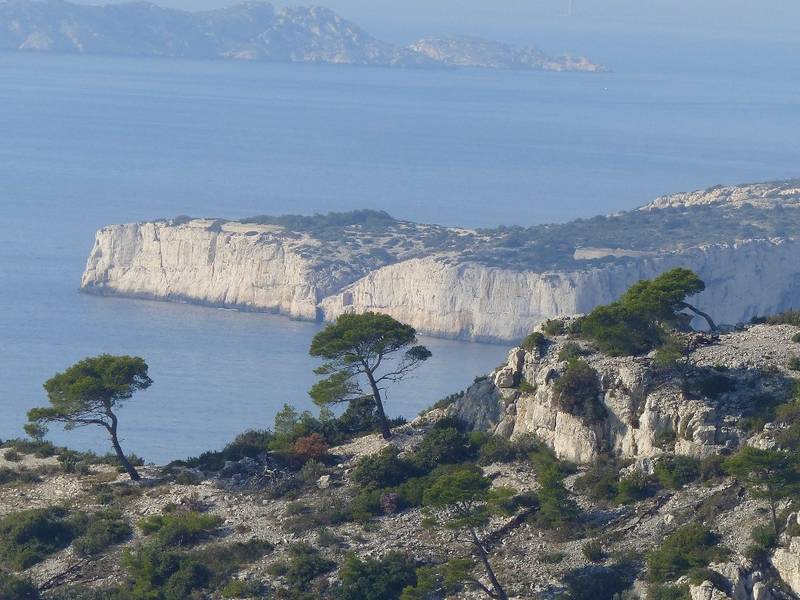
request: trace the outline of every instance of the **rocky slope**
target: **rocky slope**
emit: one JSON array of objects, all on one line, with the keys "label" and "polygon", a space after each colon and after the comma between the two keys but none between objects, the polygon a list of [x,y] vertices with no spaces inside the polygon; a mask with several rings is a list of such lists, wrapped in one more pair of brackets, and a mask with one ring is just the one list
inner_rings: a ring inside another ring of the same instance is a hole
[{"label": "rocky slope", "polygon": [[[411,423],[397,428],[390,443],[373,434],[331,449],[335,464],[294,474],[292,487],[266,454],[230,462],[211,470],[146,466],[144,483],[133,485],[107,466],[93,466],[84,474],[62,473],[55,458],[38,459],[30,455],[5,460],[0,450],[0,469],[39,471],[39,480],[0,485],[0,518],[23,510],[60,505],[87,512],[107,510],[110,502],[133,526],[133,536],[88,559],[70,545],[20,573],[42,586],[46,598],[74,585],[102,588],[126,580],[123,551],[145,546],[149,539],[138,523],[147,516],[193,510],[220,517],[222,527],[200,547],[268,540],[273,550],[236,570],[235,578],[247,582],[264,582],[278,591],[287,581],[286,571],[278,568],[298,542],[318,546],[324,557],[342,565],[349,553],[374,558],[399,550],[423,564],[463,556],[463,547],[449,532],[424,526],[425,513],[418,508],[387,507],[366,524],[332,521],[329,514],[352,504],[360,491],[352,470],[361,457],[373,455],[390,444],[409,457],[444,417],[458,415],[476,427],[514,438],[533,433],[562,457],[582,464],[565,481],[570,497],[578,502],[582,516],[567,529],[548,530],[529,512],[493,520],[485,533],[495,570],[513,598],[543,600],[575,598],[570,579],[583,575],[586,585],[598,586],[623,562],[637,569],[622,598],[630,600],[656,597],[642,558],[662,544],[665,537],[694,522],[714,529],[724,550],[699,579],[683,575],[676,580],[686,591],[668,598],[699,600],[789,600],[800,595],[800,528],[796,501],[781,501],[780,510],[787,527],[765,558],[752,558],[750,529],[768,519],[765,500],[753,498],[738,481],[717,472],[630,503],[601,502],[578,484],[602,453],[623,457],[621,473],[653,474],[657,465],[675,455],[707,457],[736,451],[743,444],[768,445],[778,425],[767,422],[762,431],[746,426],[741,417],[771,393],[785,401],[798,374],[789,359],[800,355],[799,326],[762,324],[718,336],[695,334],[691,362],[697,375],[723,374],[729,383],[721,393],[688,395],[676,385],[675,372],[666,375],[648,358],[608,358],[581,347],[582,358],[598,372],[606,415],[593,425],[556,408],[552,383],[565,371],[560,357],[570,338],[554,334],[536,350],[512,349],[508,362],[477,382],[451,405],[435,408]],[[540,491],[542,483],[532,462],[521,457],[478,461],[494,487],[509,486],[523,494]],[[338,576],[332,573],[321,576],[320,598]],[[446,598],[482,598],[476,591],[461,591]],[[603,548],[598,557],[584,550],[589,541]],[[580,599],[612,600],[599,592]],[[219,592],[201,596],[219,599]]]},{"label": "rocky slope", "polygon": [[291,7],[276,9],[267,2],[249,1],[229,8],[193,13],[163,8],[146,2],[90,6],[55,0],[4,0],[0,5],[0,49],[192,58],[215,58],[285,62],[298,62],[398,66],[476,66],[543,70],[598,71],[604,69],[582,57],[550,57],[535,49],[519,49],[488,42],[477,43],[471,40],[450,40],[447,52],[431,52],[431,43],[404,48],[378,40],[353,23],[326,9],[318,7]]},{"label": "rocky slope", "polygon": [[631,284],[677,266],[694,269],[708,286],[694,303],[713,309],[717,322],[733,324],[795,306],[800,290],[800,187],[792,182],[720,188],[662,198],[639,210],[563,224],[475,231],[398,221],[383,213],[363,211],[350,214],[301,218],[258,217],[239,222],[183,219],[110,226],[99,231],[80,285],[87,292],[179,300],[281,313],[303,319],[332,319],[346,311],[382,310],[428,334],[474,340],[519,340],[546,318],[586,312],[596,305],[614,300]]}]

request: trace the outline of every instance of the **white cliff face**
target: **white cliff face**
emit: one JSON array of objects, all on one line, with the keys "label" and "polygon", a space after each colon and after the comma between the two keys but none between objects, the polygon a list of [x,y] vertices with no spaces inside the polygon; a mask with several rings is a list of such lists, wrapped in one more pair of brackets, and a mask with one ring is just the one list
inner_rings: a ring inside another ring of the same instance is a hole
[{"label": "white cliff face", "polygon": [[613,301],[635,282],[677,266],[693,269],[707,284],[707,290],[693,302],[710,310],[719,323],[735,323],[795,306],[800,288],[800,242],[789,240],[761,240],[714,245],[637,260],[625,265],[610,265],[578,271],[544,272],[510,270],[473,263],[458,264],[439,257],[413,258],[376,268],[345,257],[334,266],[306,256],[305,251],[315,240],[282,236],[257,225],[224,225],[221,231],[210,231],[203,220],[186,224],[148,223],[110,226],[99,231],[81,283],[86,291],[161,299],[172,299],[282,313],[296,318],[333,320],[342,313],[373,310],[387,313],[429,335],[475,340],[498,341],[521,339],[542,321],[553,317],[587,312],[598,305]]},{"label": "white cliff face", "polygon": [[200,220],[113,225],[100,231],[82,280],[84,291],[186,301],[283,313],[297,318],[332,320],[345,312],[383,311],[429,335],[484,341],[522,340],[537,324],[549,318],[588,312],[596,306],[614,301],[632,284],[676,267],[692,268],[706,283],[706,291],[690,301],[722,324],[734,324],[797,306],[800,295],[800,238],[793,237],[800,222],[800,192],[796,181],[715,189],[663,198],[641,210],[604,218],[552,226],[475,231],[403,222],[373,211],[364,218],[347,221],[348,215],[289,219],[259,218],[262,224]]},{"label": "white cliff face", "polygon": [[95,292],[161,299],[182,299],[222,306],[235,306],[283,313],[294,317],[314,319],[319,292],[310,263],[295,253],[291,241],[271,239],[229,231],[216,232],[195,226],[170,226],[164,223],[146,223],[106,227],[99,231],[81,283],[83,289]]},{"label": "white cliff face", "polygon": [[692,269],[707,283],[707,289],[692,302],[711,311],[718,322],[735,324],[759,315],[772,313],[794,306],[800,293],[800,243],[792,240],[758,240],[714,245],[638,260],[626,265],[612,265],[577,271],[549,272],[519,271],[486,266],[475,263],[453,264],[435,257],[411,260],[387,266],[370,273],[336,294],[322,300],[321,307],[325,319],[332,320],[344,312],[374,310],[387,313],[427,334],[476,340],[496,341],[522,339],[539,323],[549,318],[587,312],[596,306],[616,300],[630,285],[641,279],[652,278],[665,271],[678,266]]},{"label": "white cliff face", "polygon": [[586,355],[581,357],[596,373],[599,392],[596,400],[606,413],[603,418],[593,420],[567,410],[559,403],[556,382],[566,371],[567,363],[560,351],[571,341],[562,336],[551,338],[545,350],[516,348],[510,352],[507,363],[473,385],[448,410],[473,427],[512,439],[531,434],[549,446],[559,458],[582,464],[590,463],[603,453],[638,461],[656,458],[667,452],[703,458],[740,445],[747,434],[736,426],[743,409],[764,394],[780,394],[781,376],[771,379],[759,375],[764,355],[772,357],[771,361],[787,378],[792,373],[788,365],[790,357],[784,350],[798,329],[791,327],[757,326],[727,335],[712,343],[710,338],[692,354],[693,364],[711,371],[721,366],[734,385],[716,398],[686,394],[676,379],[665,379],[650,357],[606,357],[584,348]]}]

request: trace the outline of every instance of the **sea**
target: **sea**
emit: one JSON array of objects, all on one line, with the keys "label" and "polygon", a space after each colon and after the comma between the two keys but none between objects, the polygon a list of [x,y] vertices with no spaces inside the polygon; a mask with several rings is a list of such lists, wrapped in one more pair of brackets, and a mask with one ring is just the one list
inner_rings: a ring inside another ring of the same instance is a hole
[{"label": "sea", "polygon": [[[21,435],[27,409],[47,403],[42,382],[81,358],[103,353],[142,355],[155,383],[119,409],[122,447],[156,463],[218,449],[244,429],[268,427],[283,404],[316,411],[307,395],[316,362],[308,356],[309,342],[322,325],[277,316],[170,303],[79,294],[80,278],[97,229],[108,224],[184,215],[235,218],[261,214],[310,213],[369,208],[385,210],[399,219],[472,227],[556,222],[634,208],[662,194],[711,186],[800,176],[800,78],[780,68],[649,68],[642,60],[602,74],[400,69],[13,53],[0,53],[0,440]],[[504,360],[507,346],[422,338],[434,357],[411,378],[388,390],[387,411],[410,419],[436,400],[463,389]],[[69,432],[53,429],[51,439],[60,444],[103,452],[110,448],[102,430],[88,428]]]}]

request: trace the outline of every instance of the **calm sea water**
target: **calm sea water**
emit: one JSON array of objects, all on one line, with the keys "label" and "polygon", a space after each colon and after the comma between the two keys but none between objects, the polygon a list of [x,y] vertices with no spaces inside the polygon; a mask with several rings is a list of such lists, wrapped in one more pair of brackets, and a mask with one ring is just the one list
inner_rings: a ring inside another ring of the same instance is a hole
[{"label": "calm sea water", "polygon": [[[92,297],[76,292],[95,229],[106,224],[178,215],[238,217],[254,214],[380,208],[404,219],[462,225],[533,224],[631,208],[659,194],[715,184],[798,176],[799,172],[800,83],[779,73],[769,77],[660,74],[624,71],[597,76],[469,71],[427,71],[12,54],[0,54],[0,375],[0,438],[18,435],[27,409],[45,401],[40,383],[82,357],[103,352],[139,354],[148,360],[155,384],[121,411],[125,448],[158,462],[219,447],[244,428],[269,426],[283,402],[310,408],[306,392],[313,380],[307,347],[319,325],[274,317],[173,304]],[[504,347],[425,339],[435,356],[414,378],[390,391],[389,412],[410,417],[438,398],[465,387],[475,375],[495,367],[506,352]],[[80,448],[106,449],[102,433],[86,430],[52,437]]]}]

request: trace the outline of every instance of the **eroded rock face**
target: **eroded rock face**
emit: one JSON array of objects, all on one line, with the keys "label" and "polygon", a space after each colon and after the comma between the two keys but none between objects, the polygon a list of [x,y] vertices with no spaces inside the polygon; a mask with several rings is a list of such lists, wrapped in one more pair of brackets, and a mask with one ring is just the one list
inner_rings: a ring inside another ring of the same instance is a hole
[{"label": "eroded rock face", "polygon": [[[596,373],[600,391],[598,401],[605,410],[605,417],[593,420],[565,409],[559,402],[555,383],[565,372],[567,364],[562,352],[566,345],[577,343],[562,336],[551,338],[545,351],[513,349],[507,362],[488,377],[474,384],[449,410],[476,428],[511,438],[532,434],[549,445],[560,458],[583,464],[593,461],[599,454],[606,453],[642,462],[668,452],[703,458],[740,445],[747,434],[737,427],[738,420],[748,405],[761,394],[780,393],[787,380],[778,373],[772,378],[763,376],[759,370],[741,364],[749,348],[777,357],[797,329],[792,327],[755,326],[717,339],[701,335],[698,340],[705,341],[690,357],[697,369],[705,369],[703,378],[723,372],[731,388],[713,397],[694,392],[685,392],[677,379],[667,377],[653,363],[652,357],[607,357],[593,352],[581,342],[586,355],[581,357]],[[784,351],[784,362],[789,358]]]},{"label": "eroded rock face", "polygon": [[[325,217],[310,225],[301,218],[243,223],[196,219],[110,226],[99,231],[81,285],[87,291],[167,299],[279,312],[298,318],[333,320],[343,313],[373,310],[386,313],[428,335],[485,341],[521,340],[538,324],[549,318],[588,312],[597,305],[609,303],[640,279],[649,279],[677,266],[692,269],[706,282],[706,290],[691,301],[713,313],[717,323],[735,323],[794,307],[800,290],[800,239],[792,238],[800,224],[800,202],[796,183],[776,184],[717,189],[662,199],[642,210],[594,220],[545,227],[478,231],[399,221],[376,211],[366,220],[349,222],[325,230]],[[687,227],[682,211],[699,211],[695,217],[709,226],[694,226],[677,237],[674,232]],[[595,247],[590,241],[612,235],[628,248]]]},{"label": "eroded rock face", "polygon": [[783,581],[791,588],[794,593],[800,595],[800,537],[792,537],[787,547],[782,547],[775,551],[771,561],[773,566],[780,576]]}]

